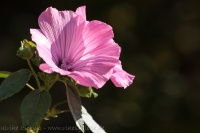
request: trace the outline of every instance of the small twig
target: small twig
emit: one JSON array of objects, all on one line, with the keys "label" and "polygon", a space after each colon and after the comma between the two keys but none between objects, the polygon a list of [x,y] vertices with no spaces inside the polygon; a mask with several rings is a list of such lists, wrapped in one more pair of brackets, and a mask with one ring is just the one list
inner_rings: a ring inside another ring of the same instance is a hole
[{"label": "small twig", "polygon": [[29,59],[27,59],[28,64],[31,70],[36,81],[39,89],[41,90],[41,86],[38,78],[36,73],[33,68]]}]

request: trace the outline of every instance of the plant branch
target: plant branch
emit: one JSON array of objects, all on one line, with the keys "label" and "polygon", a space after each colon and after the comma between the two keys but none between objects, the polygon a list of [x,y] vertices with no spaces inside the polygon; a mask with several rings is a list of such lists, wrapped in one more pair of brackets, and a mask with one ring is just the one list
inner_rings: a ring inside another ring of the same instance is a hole
[{"label": "plant branch", "polygon": [[67,100],[63,101],[62,101],[54,105],[52,108],[57,108],[57,106],[59,106],[63,104],[67,103]]},{"label": "plant branch", "polygon": [[28,58],[27,60],[28,64],[33,74],[38,86],[39,90],[41,90],[41,86],[37,75],[31,64],[30,60]]}]

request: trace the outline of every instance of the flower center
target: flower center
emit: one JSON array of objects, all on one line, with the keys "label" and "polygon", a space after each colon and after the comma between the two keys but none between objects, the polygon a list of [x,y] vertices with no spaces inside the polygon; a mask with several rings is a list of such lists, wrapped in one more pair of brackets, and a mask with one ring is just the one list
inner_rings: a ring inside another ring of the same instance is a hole
[{"label": "flower center", "polygon": [[64,61],[64,59],[61,63],[61,60],[58,65],[60,68],[66,70],[71,71],[73,69],[72,64],[72,63],[68,61]]}]

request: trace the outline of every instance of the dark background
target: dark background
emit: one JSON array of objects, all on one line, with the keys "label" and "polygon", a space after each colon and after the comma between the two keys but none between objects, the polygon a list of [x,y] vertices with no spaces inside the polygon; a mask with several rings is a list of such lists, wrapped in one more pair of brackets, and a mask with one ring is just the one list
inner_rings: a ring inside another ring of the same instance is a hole
[{"label": "dark background", "polygon": [[[87,20],[99,20],[111,25],[115,34],[114,40],[122,47],[121,60],[126,71],[136,76],[133,84],[125,90],[122,88],[116,88],[110,81],[102,88],[95,91],[99,94],[99,98],[93,99],[82,98],[83,104],[98,123],[109,133],[128,133],[132,132],[137,133],[200,133],[200,59],[200,0],[116,0],[23,0],[8,0],[0,2],[0,70],[13,71],[23,68],[28,68],[26,62],[16,56],[16,52],[20,45],[20,41],[24,39],[30,39],[29,28],[38,28],[37,19],[41,12],[51,5],[59,10],[75,10],[78,6],[86,5],[87,9]],[[10,98],[0,102],[0,132],[14,133],[23,131],[15,130],[14,127],[20,128],[21,122],[19,110],[20,105],[23,98],[30,90],[27,88]],[[52,132],[65,132],[63,131],[48,131],[47,128],[52,126],[69,127],[75,127],[73,119],[70,113],[59,115],[58,118],[43,122],[41,133]],[[51,92],[53,99],[53,103],[65,99],[65,89],[63,85],[58,83],[52,88]],[[13,130],[2,130],[5,126],[13,128]],[[31,83],[36,86],[34,79],[31,79]],[[68,130],[67,132],[79,132],[79,131]]]}]

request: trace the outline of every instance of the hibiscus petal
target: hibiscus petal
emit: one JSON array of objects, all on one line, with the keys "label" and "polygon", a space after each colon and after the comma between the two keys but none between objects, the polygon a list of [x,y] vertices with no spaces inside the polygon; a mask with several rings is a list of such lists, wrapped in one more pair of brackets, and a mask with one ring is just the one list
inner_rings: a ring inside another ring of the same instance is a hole
[{"label": "hibiscus petal", "polygon": [[123,70],[121,65],[118,65],[114,67],[113,72],[113,73],[110,79],[111,79],[111,80],[114,84],[116,87],[123,87],[125,88],[132,84],[133,80],[133,79],[136,77],[132,75]]},{"label": "hibiscus petal", "polygon": [[[83,32],[83,36],[84,42],[86,48],[85,50],[85,54],[89,53],[90,55],[92,51],[93,52],[94,52],[93,54],[97,53],[96,52],[96,50],[105,49],[110,46],[105,44],[112,39],[113,39],[114,35],[112,29],[113,28],[105,23],[96,20],[89,22],[86,26]],[[117,44],[113,43],[113,44],[116,48],[116,50],[119,46]],[[118,56],[120,55],[115,55]],[[102,46],[103,45],[105,46]]]},{"label": "hibiscus petal", "polygon": [[70,56],[73,56],[73,66],[72,73],[68,75],[70,76],[77,82],[82,85],[87,86],[92,86],[96,88],[101,88],[110,77],[112,73],[110,73],[110,72],[114,66],[116,66],[119,62],[119,57],[121,49],[113,40],[113,35],[112,28],[108,25],[102,22],[98,21],[93,21],[88,23],[84,29],[82,36],[84,41],[82,45],[78,45],[78,47],[72,50],[70,50],[74,53]]},{"label": "hibiscus petal", "polygon": [[119,61],[118,59],[105,56],[93,56],[83,61],[79,64],[79,68],[77,68],[70,73],[69,76],[71,77],[77,82],[82,85],[87,86],[91,86],[97,88],[101,88],[109,79],[112,73],[112,69],[115,65],[119,63]]},{"label": "hibiscus petal", "polygon": [[81,15],[86,21],[86,6],[82,6],[78,8],[77,8],[75,13],[78,15]]},{"label": "hibiscus petal", "polygon": [[53,45],[52,45],[52,49],[50,50],[55,51],[56,55],[57,53],[58,58],[62,58],[64,56],[65,50],[63,47],[63,44],[65,44],[66,40],[67,39],[65,33],[64,35],[63,30],[66,25],[73,17],[78,16],[72,11],[58,11],[57,9],[50,7],[43,12],[41,14],[39,17],[38,22],[41,29],[43,33],[50,42],[52,44],[55,44]]},{"label": "hibiscus petal", "polygon": [[36,47],[40,57],[50,66],[52,67],[56,67],[55,62],[54,64],[54,60],[58,59],[54,56],[54,53],[51,53],[51,49],[50,51],[51,46],[49,41],[47,39],[41,32],[41,30],[37,29],[31,29],[30,31],[32,35],[32,40],[37,43]]},{"label": "hibiscus petal", "polygon": [[82,32],[85,25],[85,21],[83,17],[74,13],[75,12],[69,11],[59,11],[54,8],[47,8],[47,10],[40,15],[39,20],[39,24],[41,29],[49,41],[50,39],[51,47],[51,51],[55,53],[57,55],[55,55],[58,59],[56,63],[58,64],[59,60],[63,61],[64,60],[70,60],[70,61],[74,58],[72,54],[76,48],[80,45],[83,45]]},{"label": "hibiscus petal", "polygon": [[[80,16],[76,16],[76,17],[71,19],[66,25],[63,30],[63,33],[61,34],[64,34],[66,39],[61,48],[62,49],[66,50],[65,51],[64,56],[63,54],[63,59],[70,61],[68,62],[73,62],[74,60],[74,54],[78,48],[83,46],[83,43],[84,41],[82,37],[82,33],[85,26],[85,22],[83,18]],[[79,54],[81,54],[85,51],[80,51]]]},{"label": "hibiscus petal", "polygon": [[113,36],[112,28],[108,25],[102,22],[98,21],[92,21],[88,23],[84,29],[83,34],[84,45],[79,45],[79,47],[75,49],[74,54],[74,62],[75,62],[74,66],[76,67],[79,62],[83,61],[91,56],[100,56],[102,55],[107,56],[108,59],[110,57],[119,59],[121,49],[112,39],[114,35]]},{"label": "hibiscus petal", "polygon": [[83,70],[85,71],[75,71],[68,76],[72,77],[78,84],[80,84],[84,86],[90,87],[91,86],[95,88],[101,88],[108,80],[109,79],[104,76],[102,76],[97,73],[96,73],[89,71]]},{"label": "hibiscus petal", "polygon": [[39,69],[47,73],[53,73],[54,71],[53,72],[52,67],[48,66],[50,65],[43,63],[45,64],[40,64],[39,68],[41,68]]}]

